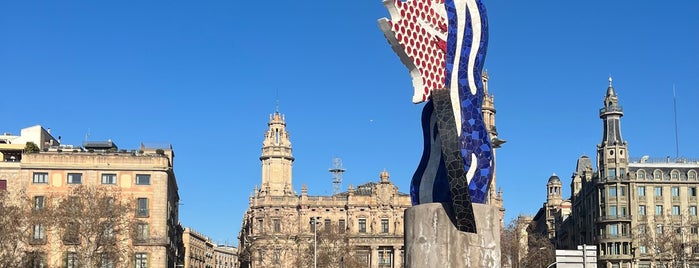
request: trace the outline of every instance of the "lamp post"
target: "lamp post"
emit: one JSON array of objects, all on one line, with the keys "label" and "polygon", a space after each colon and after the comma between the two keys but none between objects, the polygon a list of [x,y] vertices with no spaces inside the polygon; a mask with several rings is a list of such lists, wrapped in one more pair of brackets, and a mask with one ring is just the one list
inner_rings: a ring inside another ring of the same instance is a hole
[{"label": "lamp post", "polygon": [[319,217],[311,217],[311,223],[313,228],[314,234],[314,259],[313,264],[314,262],[314,268],[317,268],[317,220],[321,218]]}]

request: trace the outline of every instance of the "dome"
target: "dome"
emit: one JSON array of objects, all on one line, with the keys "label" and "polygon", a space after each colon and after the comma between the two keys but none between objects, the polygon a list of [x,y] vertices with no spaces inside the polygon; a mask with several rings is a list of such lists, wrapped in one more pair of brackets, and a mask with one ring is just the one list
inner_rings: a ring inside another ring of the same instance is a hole
[{"label": "dome", "polygon": [[548,183],[561,183],[561,182],[558,176],[557,176],[554,172],[550,178],[549,177]]}]

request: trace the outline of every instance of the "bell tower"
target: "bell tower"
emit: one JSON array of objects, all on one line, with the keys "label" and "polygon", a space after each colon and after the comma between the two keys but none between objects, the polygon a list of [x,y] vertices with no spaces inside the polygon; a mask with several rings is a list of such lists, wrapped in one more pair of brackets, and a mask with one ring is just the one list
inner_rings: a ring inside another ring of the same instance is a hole
[{"label": "bell tower", "polygon": [[285,117],[277,110],[270,117],[262,148],[262,153],[260,158],[262,166],[262,184],[258,194],[262,195],[281,196],[294,194],[292,187],[292,166],[294,159],[292,155],[292,149],[288,131],[286,129]]}]

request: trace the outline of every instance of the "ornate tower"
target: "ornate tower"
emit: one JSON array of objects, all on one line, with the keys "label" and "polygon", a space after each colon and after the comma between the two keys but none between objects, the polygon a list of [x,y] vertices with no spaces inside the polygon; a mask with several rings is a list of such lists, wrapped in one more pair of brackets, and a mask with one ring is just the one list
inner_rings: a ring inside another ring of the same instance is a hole
[{"label": "ornate tower", "polygon": [[262,148],[262,153],[260,158],[262,166],[262,185],[259,191],[259,195],[267,195],[278,196],[293,195],[292,182],[292,166],[294,159],[288,132],[286,129],[285,117],[276,110],[270,117]]},{"label": "ornate tower", "polygon": [[627,254],[625,250],[631,247],[632,240],[630,235],[631,225],[630,211],[632,207],[630,191],[631,187],[628,175],[628,155],[627,144],[622,138],[620,120],[623,115],[623,110],[618,102],[618,98],[612,85],[612,80],[610,76],[609,83],[604,100],[604,106],[599,111],[599,115],[603,122],[603,135],[601,143],[597,147],[597,156],[598,170],[596,182],[599,200],[598,215],[596,228],[603,231],[597,235],[598,248],[608,250],[607,254],[599,256],[599,261],[619,261],[626,262],[631,260],[632,256]]},{"label": "ornate tower", "polygon": [[620,120],[623,115],[623,111],[622,107],[618,105],[618,98],[612,85],[612,79],[610,76],[609,83],[604,101],[604,107],[600,109],[600,117],[603,122],[603,133],[602,142],[597,147],[597,155],[598,167],[600,178],[608,178],[610,179],[625,178],[628,167],[628,159],[627,142],[622,139],[621,131]]},{"label": "ornate tower", "polygon": [[[493,148],[492,155],[494,162],[497,162],[496,151],[500,146],[507,141],[498,138],[498,134],[495,122],[495,118],[496,110],[494,104],[494,96],[489,93],[489,88],[488,84],[489,78],[487,70],[483,71],[482,78],[484,93],[484,97],[481,110],[486,128],[490,137]],[[487,203],[497,207],[500,209],[500,219],[504,227],[504,209],[502,197],[502,190],[497,188],[496,182],[497,168],[496,163],[493,164],[493,174],[491,182],[488,188],[488,198]]]}]

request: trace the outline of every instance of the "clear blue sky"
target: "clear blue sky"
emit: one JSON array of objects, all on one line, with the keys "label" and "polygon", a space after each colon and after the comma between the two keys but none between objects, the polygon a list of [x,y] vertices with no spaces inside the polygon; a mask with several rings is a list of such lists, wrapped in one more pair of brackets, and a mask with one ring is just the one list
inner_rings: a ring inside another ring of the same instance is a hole
[{"label": "clear blue sky", "polygon": [[[286,115],[295,155],[293,186],[299,194],[302,183],[308,185],[310,195],[330,194],[332,157],[342,157],[346,170],[343,186],[377,180],[380,170],[389,170],[392,179],[404,193],[422,152],[419,116],[422,107],[411,103],[412,89],[408,73],[383,37],[375,21],[388,15],[380,0],[368,1],[278,1],[264,5],[254,1],[3,1],[0,5],[0,131],[18,133],[21,128],[39,124],[49,128],[67,144],[81,144],[89,131],[91,140],[113,139],[122,149],[137,148],[140,142],[172,143],[176,152],[175,167],[181,197],[180,218],[183,224],[194,228],[218,242],[235,243],[249,194],[260,181],[260,148],[269,114],[274,112],[278,98],[280,111]],[[699,1],[540,1],[486,0],[491,26],[490,43],[486,63],[497,108],[497,125],[501,138],[509,141],[498,152],[498,186],[503,188],[508,220],[520,213],[534,214],[545,199],[545,183],[552,172],[559,174],[567,190],[577,157],[584,153],[592,157],[602,136],[599,110],[610,73],[626,114],[621,124],[632,155],[675,156],[675,138],[673,114],[673,84],[677,91],[680,155],[699,158],[697,115],[699,111]]]}]

